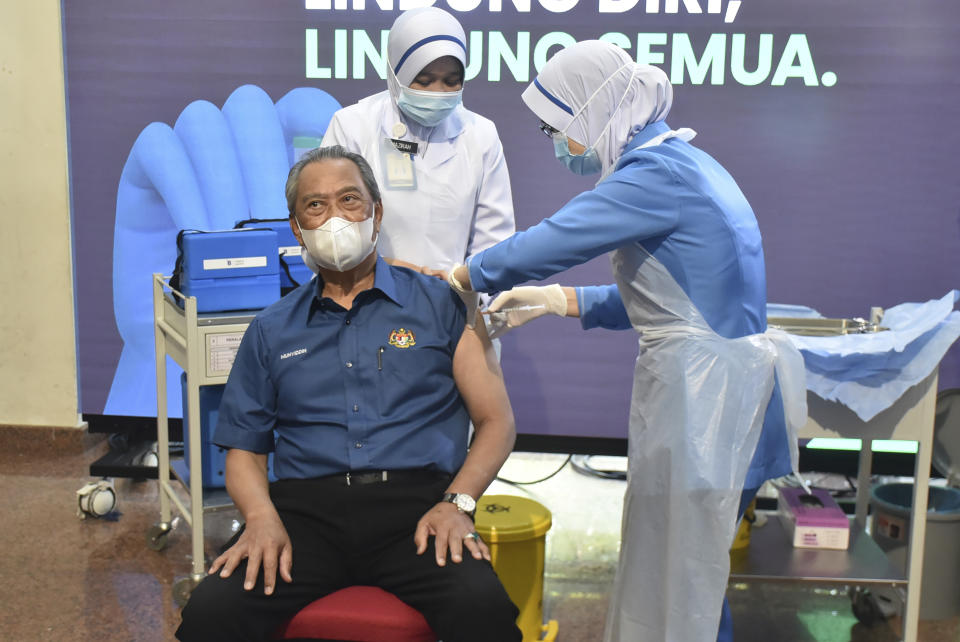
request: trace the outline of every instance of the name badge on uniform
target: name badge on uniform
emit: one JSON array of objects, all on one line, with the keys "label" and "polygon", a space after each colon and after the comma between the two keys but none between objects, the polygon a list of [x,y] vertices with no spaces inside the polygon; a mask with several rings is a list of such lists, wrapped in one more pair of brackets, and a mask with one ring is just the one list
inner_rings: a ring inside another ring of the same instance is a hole
[{"label": "name badge on uniform", "polygon": [[406,141],[398,139],[390,139],[390,141],[397,150],[404,153],[415,155],[418,153],[418,143],[413,141]]},{"label": "name badge on uniform", "polygon": [[380,146],[384,187],[391,190],[415,190],[417,185],[414,161],[414,155],[418,150],[418,142],[406,141],[384,138]]}]

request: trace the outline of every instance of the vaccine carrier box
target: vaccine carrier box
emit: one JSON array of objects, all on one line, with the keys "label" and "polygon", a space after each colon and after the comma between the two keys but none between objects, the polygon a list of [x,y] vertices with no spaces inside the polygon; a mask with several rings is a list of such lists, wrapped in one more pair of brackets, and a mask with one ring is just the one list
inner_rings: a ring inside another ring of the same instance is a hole
[{"label": "vaccine carrier box", "polygon": [[[225,487],[226,457],[227,449],[215,444],[213,440],[225,385],[199,386],[199,406],[197,414],[199,418],[199,444],[194,443],[193,447],[200,447],[202,487],[212,489]],[[183,418],[184,459],[188,476],[190,472],[191,449],[189,413],[185,411]],[[186,374],[182,373],[180,377],[183,409],[188,409],[188,395]],[[268,481],[277,481],[273,471],[273,452],[268,454]]]},{"label": "vaccine carrier box", "polygon": [[847,550],[849,543],[849,519],[827,491],[816,489],[809,494],[802,488],[779,488],[778,511],[780,519],[788,536],[796,548],[807,548]]},{"label": "vaccine carrier box", "polygon": [[216,232],[184,232],[181,240],[182,266],[180,289],[184,295],[196,297],[198,313],[261,309],[280,299],[280,285],[277,232],[269,229],[241,229]]},{"label": "vaccine carrier box", "polygon": [[282,294],[285,293],[311,280],[314,274],[302,259],[301,248],[291,228],[289,219],[284,218],[280,219],[250,219],[237,222],[236,227],[246,229],[272,229],[277,233],[278,251],[280,264],[279,268]]},{"label": "vaccine carrier box", "polygon": [[[213,443],[213,434],[217,422],[220,404],[225,386],[221,384],[199,387],[199,402],[198,415],[200,422],[199,428],[200,440],[199,444],[201,453],[202,485],[206,488],[220,488],[225,487],[226,454],[227,450]],[[188,472],[190,465],[191,441],[189,437],[190,423],[188,413],[184,412],[183,423],[184,457]],[[186,375],[181,373],[181,386],[183,409],[188,408]]]}]

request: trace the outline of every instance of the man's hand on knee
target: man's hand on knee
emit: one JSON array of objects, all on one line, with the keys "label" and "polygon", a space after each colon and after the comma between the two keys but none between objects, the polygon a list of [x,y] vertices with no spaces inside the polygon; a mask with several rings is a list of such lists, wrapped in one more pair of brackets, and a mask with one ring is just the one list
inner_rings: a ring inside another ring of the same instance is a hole
[{"label": "man's hand on knee", "polygon": [[268,517],[248,520],[244,530],[237,542],[215,560],[208,573],[212,574],[220,570],[220,577],[228,578],[243,560],[247,559],[244,590],[253,590],[262,564],[264,575],[264,594],[271,595],[274,591],[278,569],[281,578],[288,583],[292,582],[292,543],[278,515]]},{"label": "man's hand on knee", "polygon": [[489,548],[476,534],[473,521],[464,513],[459,511],[451,502],[440,502],[420,519],[414,538],[418,556],[427,551],[429,536],[434,536],[436,559],[438,566],[445,566],[448,552],[452,561],[458,563],[462,561],[463,548],[465,547],[475,559],[491,560]]}]

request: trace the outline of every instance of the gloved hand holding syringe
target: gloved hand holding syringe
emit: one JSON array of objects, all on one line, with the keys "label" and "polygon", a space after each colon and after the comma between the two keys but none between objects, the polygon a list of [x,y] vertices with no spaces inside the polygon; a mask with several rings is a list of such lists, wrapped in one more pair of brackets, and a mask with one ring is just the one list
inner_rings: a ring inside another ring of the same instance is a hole
[{"label": "gloved hand holding syringe", "polygon": [[[483,314],[487,316],[487,327],[490,338],[496,338],[515,328],[519,327],[536,318],[549,314],[564,316],[579,317],[579,307],[574,288],[553,284],[546,286],[521,286],[502,293],[496,297]],[[472,291],[467,268],[463,264],[450,269],[446,279],[451,288],[463,295]]]},{"label": "gloved hand holding syringe", "polygon": [[500,294],[483,313],[487,315],[488,329],[491,338],[497,338],[513,328],[519,327],[536,318],[549,314],[560,316],[578,316],[578,309],[573,288],[564,288],[556,284],[541,287],[531,286],[521,286]]}]

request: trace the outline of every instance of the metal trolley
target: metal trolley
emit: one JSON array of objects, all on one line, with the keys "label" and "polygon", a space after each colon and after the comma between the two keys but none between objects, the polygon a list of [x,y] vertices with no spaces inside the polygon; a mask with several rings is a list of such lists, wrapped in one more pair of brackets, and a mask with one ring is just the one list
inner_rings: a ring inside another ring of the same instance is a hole
[{"label": "metal trolley", "polygon": [[[156,359],[158,469],[160,520],[146,531],[147,546],[155,551],[163,550],[173,526],[172,506],[176,507],[183,519],[191,528],[192,554],[191,576],[175,581],[172,593],[176,602],[182,606],[193,589],[205,576],[204,537],[203,521],[205,512],[232,507],[232,501],[224,489],[203,487],[202,462],[202,439],[199,408],[199,387],[226,383],[240,340],[256,311],[229,313],[198,314],[196,298],[186,296],[170,287],[169,278],[155,272],[153,276],[153,297]],[[189,444],[189,463],[180,458],[171,459],[168,429],[167,400],[167,368],[166,359],[168,355],[186,372],[185,439]],[[177,483],[186,489],[186,502],[177,494]]]},{"label": "metal trolley", "polygon": [[[839,402],[824,400],[808,390],[807,399],[809,415],[807,424],[800,430],[799,438],[853,438],[861,440],[858,469],[855,516],[851,524],[849,549],[844,551],[793,548],[777,519],[770,519],[766,526],[751,533],[750,547],[731,555],[730,581],[806,582],[858,587],[851,591],[854,614],[861,620],[862,587],[883,586],[906,589],[902,641],[913,642],[917,641],[930,473],[937,391],[938,371],[934,371],[923,380],[904,392],[896,402],[869,421],[864,421]],[[918,441],[918,451],[915,463],[914,484],[906,577],[898,570],[866,531],[872,460],[872,442],[875,438]],[[769,325],[798,335],[823,336],[882,331],[882,309],[873,308],[870,321],[859,319],[812,319],[768,318]]]}]

